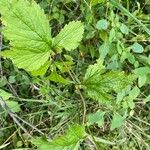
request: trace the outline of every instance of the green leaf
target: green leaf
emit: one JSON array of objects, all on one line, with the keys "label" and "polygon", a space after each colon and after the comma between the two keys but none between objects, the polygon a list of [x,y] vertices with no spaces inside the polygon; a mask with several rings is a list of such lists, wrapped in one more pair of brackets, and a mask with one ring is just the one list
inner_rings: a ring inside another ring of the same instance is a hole
[{"label": "green leaf", "polygon": [[22,109],[20,109],[20,104],[19,106],[18,102],[10,100],[6,100],[8,101],[5,101],[7,105],[11,110],[13,112],[18,112]]},{"label": "green leaf", "polygon": [[99,20],[96,25],[96,28],[100,30],[107,30],[108,26],[109,26],[109,22],[107,20],[103,19],[101,20]]},{"label": "green leaf", "polygon": [[84,139],[86,135],[85,128],[86,127],[78,125],[74,125],[72,126],[71,126],[66,134],[62,136],[58,137],[53,140],[49,142],[43,139],[39,138],[34,139],[33,138],[32,143],[38,147],[38,150],[47,150],[45,149],[50,150],[78,150],[79,146],[79,143]]},{"label": "green leaf", "polygon": [[16,76],[10,76],[8,80],[10,82],[8,83],[12,83],[11,84],[16,82]]},{"label": "green leaf", "polygon": [[144,101],[144,102],[148,103],[146,102],[150,102],[150,95],[148,95]]},{"label": "green leaf", "polygon": [[120,125],[121,127],[124,122],[124,117],[122,117],[122,116],[118,114],[114,114],[113,117],[112,122],[111,120],[111,125],[110,129],[113,130],[120,127]]},{"label": "green leaf", "polygon": [[123,34],[129,34],[129,29],[125,24],[121,24],[121,25],[120,29]]},{"label": "green leaf", "polygon": [[104,121],[104,116],[106,112],[102,112],[98,111],[92,114],[89,114],[88,119],[88,123],[89,125],[93,125],[94,123],[98,124],[99,127],[103,125]]},{"label": "green leaf", "polygon": [[106,0],[90,0],[90,5],[93,6],[100,3],[102,3]]},{"label": "green leaf", "polygon": [[129,93],[129,96],[125,97],[123,104],[123,106],[126,110],[127,108],[134,109],[135,107],[135,103],[134,102],[135,98],[137,98],[140,93],[140,89],[138,87],[134,87]]},{"label": "green leaf", "polygon": [[38,70],[32,72],[31,71],[32,75],[37,76],[44,76],[47,71],[47,69],[48,69],[50,65],[50,61],[47,61],[44,65],[39,68]]},{"label": "green leaf", "polygon": [[118,71],[111,71],[107,73],[103,73],[105,72],[105,68],[100,60],[98,60],[98,61],[96,64],[92,65],[89,66],[87,70],[84,78],[83,85],[85,86],[85,90],[87,91],[89,97],[93,99],[100,101],[98,102],[103,102],[112,98],[111,94],[108,93],[110,93],[113,91],[115,91],[117,93],[119,92],[126,87],[131,84],[132,84],[133,78],[131,75],[127,76],[124,72]]},{"label": "green leaf", "polygon": [[1,54],[6,58],[10,58],[13,62],[18,68],[22,68],[28,71],[32,71],[37,70],[48,60],[50,53],[51,39],[51,35],[50,31],[49,22],[44,13],[44,12],[34,1],[30,2],[26,0],[1,0],[0,3],[0,12],[2,15],[2,21],[4,25],[3,33],[6,38],[10,40],[11,50],[5,51]]},{"label": "green leaf", "polygon": [[1,89],[0,90],[0,97],[1,97],[5,100],[6,100],[12,97],[12,94],[5,91]]},{"label": "green leaf", "polygon": [[101,143],[109,145],[116,145],[116,143],[114,142],[112,142],[108,140],[98,137],[94,136],[95,141]]},{"label": "green leaf", "polygon": [[103,59],[105,58],[108,53],[110,49],[110,45],[109,42],[105,41],[107,42],[104,42],[99,48],[100,58]]},{"label": "green leaf", "polygon": [[5,91],[1,89],[0,90],[0,97],[2,97],[5,101],[8,107],[14,112],[19,112],[20,111],[20,107],[18,103],[19,102],[16,102],[11,100],[7,100],[13,96],[12,94]]},{"label": "green leaf", "polygon": [[131,98],[133,101],[136,97],[137,99],[137,97],[140,93],[140,89],[138,87],[134,87],[129,93],[130,100]]},{"label": "green leaf", "polygon": [[66,25],[65,26],[60,32],[53,40],[53,47],[64,48],[69,51],[77,48],[79,44],[79,43],[82,39],[84,30],[84,28],[83,24],[79,21],[73,21],[68,24]]},{"label": "green leaf", "polygon": [[147,78],[147,76],[145,75],[143,76],[139,76],[138,80],[138,84],[140,88],[141,87],[145,84],[146,84]]},{"label": "green leaf", "polygon": [[133,52],[138,53],[143,53],[144,49],[143,46],[138,43],[134,43],[131,47],[133,51]]},{"label": "green leaf", "polygon": [[55,71],[51,73],[50,76],[47,77],[48,80],[53,81],[57,83],[68,84],[70,83],[70,81],[64,78]]},{"label": "green leaf", "polygon": [[150,31],[148,27],[147,28],[145,24],[144,24],[137,18],[124,7],[116,0],[110,0],[110,3],[117,8],[124,14],[135,21],[150,37]]},{"label": "green leaf", "polygon": [[138,76],[143,76],[149,74],[150,74],[150,67],[140,67],[138,68],[137,68],[134,70],[132,71]]}]

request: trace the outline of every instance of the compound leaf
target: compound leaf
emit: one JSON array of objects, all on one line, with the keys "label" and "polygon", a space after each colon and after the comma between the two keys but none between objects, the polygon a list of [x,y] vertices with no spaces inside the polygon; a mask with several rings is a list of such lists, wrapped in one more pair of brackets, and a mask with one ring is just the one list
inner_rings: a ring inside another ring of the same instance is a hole
[{"label": "compound leaf", "polygon": [[114,92],[113,91],[117,93],[123,89],[127,86],[131,84],[132,84],[133,78],[133,77],[129,75],[130,76],[126,75],[123,71],[114,71],[106,72],[105,74],[105,68],[100,60],[98,60],[98,61],[96,64],[92,65],[89,66],[87,70],[84,78],[83,85],[84,85],[89,97],[93,99],[95,99],[102,102],[103,100],[103,102],[107,100],[111,99],[111,94],[108,93]]},{"label": "compound leaf", "polygon": [[75,49],[76,49],[79,44],[79,43],[82,39],[84,30],[84,28],[83,24],[79,21],[73,21],[68,24],[66,25],[65,26],[60,32],[53,40],[53,46],[55,47],[64,48],[69,51]]},{"label": "compound leaf", "polygon": [[3,32],[4,36],[8,39],[10,40],[11,50],[5,51],[7,52],[2,52],[2,55],[7,58],[10,58],[14,63],[17,67],[25,69],[28,71],[31,71],[39,69],[48,59],[49,58],[51,41],[51,35],[50,31],[49,22],[45,15],[43,10],[34,1],[30,2],[26,0],[1,0],[0,3],[0,12],[2,15],[2,21],[4,25]]},{"label": "compound leaf", "polygon": [[74,125],[72,126],[71,126],[66,134],[60,137],[58,137],[53,140],[49,142],[43,139],[39,138],[33,139],[32,142],[34,144],[38,147],[38,150],[48,149],[49,150],[78,150],[79,144],[80,141],[83,140],[86,135],[85,131],[85,127],[83,126],[78,125]]}]

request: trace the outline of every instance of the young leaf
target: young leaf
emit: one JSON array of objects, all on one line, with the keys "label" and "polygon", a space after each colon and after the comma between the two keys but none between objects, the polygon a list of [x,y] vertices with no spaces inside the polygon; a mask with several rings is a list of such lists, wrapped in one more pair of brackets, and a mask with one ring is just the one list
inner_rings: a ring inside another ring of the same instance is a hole
[{"label": "young leaf", "polygon": [[1,97],[5,100],[9,99],[11,96],[12,98],[12,94],[5,91],[1,89],[0,90],[0,97]]},{"label": "young leaf", "polygon": [[5,102],[10,109],[14,112],[19,112],[20,111],[20,107],[18,103],[18,102],[11,100],[7,100],[13,96],[12,94],[5,91],[1,89],[0,90],[0,97],[4,98],[2,99],[6,101]]},{"label": "young leaf", "polygon": [[79,21],[73,21],[68,24],[66,25],[65,26],[60,32],[53,40],[53,47],[65,48],[65,49],[69,51],[77,48],[79,44],[79,43],[82,39],[84,30],[84,28],[83,24]]},{"label": "young leaf", "polygon": [[123,123],[124,121],[124,117],[122,117],[122,116],[118,114],[114,114],[111,124],[111,128],[109,129],[113,130],[120,127]]},{"label": "young leaf", "polygon": [[146,84],[147,78],[147,76],[145,75],[143,76],[139,76],[138,80],[138,84],[140,88],[141,87],[145,84]]},{"label": "young leaf", "polygon": [[70,82],[70,81],[64,78],[55,71],[51,73],[50,76],[47,77],[48,80],[53,81],[59,83],[65,84],[69,84]]},{"label": "young leaf", "polygon": [[98,111],[94,113],[89,115],[88,118],[88,123],[89,125],[93,125],[94,123],[98,124],[99,127],[103,125],[104,121],[104,116],[106,112],[102,112]]},{"label": "young leaf", "polygon": [[1,0],[0,3],[0,12],[2,15],[2,21],[4,25],[3,33],[6,38],[10,40],[11,50],[4,51],[2,54],[4,57],[9,58],[12,60],[17,67],[22,68],[26,70],[31,71],[37,70],[48,60],[50,52],[51,38],[49,23],[49,22],[44,13],[44,12],[34,1],[30,2],[26,0]]},{"label": "young leaf", "polygon": [[52,150],[78,150],[80,141],[84,139],[86,135],[85,128],[86,127],[78,125],[74,125],[70,127],[69,130],[64,136],[58,137],[53,140],[49,142],[40,138],[33,139],[32,142],[32,143],[38,147],[38,150],[45,150],[43,149]]},{"label": "young leaf", "polygon": [[146,66],[147,67],[141,67],[137,68],[134,70],[132,71],[138,76],[143,76],[149,74],[150,74],[150,67]]},{"label": "young leaf", "polygon": [[105,41],[99,48],[100,58],[103,59],[105,58],[110,50],[110,43],[107,41]]},{"label": "young leaf", "polygon": [[129,35],[129,29],[125,24],[121,24],[120,29],[122,33],[127,35],[128,33]]},{"label": "young leaf", "polygon": [[128,85],[132,84],[132,80],[133,80],[132,76],[127,76],[124,72],[118,71],[111,71],[107,73],[104,73],[104,66],[103,66],[101,61],[99,59],[98,62],[96,64],[92,65],[89,66],[86,72],[84,79],[83,84],[86,88],[87,93],[90,98],[95,99],[102,102],[103,100],[103,102],[110,99],[111,97],[111,95],[109,93],[113,91],[118,92],[125,88]]},{"label": "young leaf", "polygon": [[20,109],[20,104],[19,106],[18,102],[10,100],[6,100],[8,101],[5,101],[7,105],[11,110],[13,112],[18,112],[22,109]]},{"label": "young leaf", "polygon": [[108,26],[109,26],[109,22],[107,20],[103,19],[102,19],[98,21],[96,25],[96,28],[100,30],[107,30]]},{"label": "young leaf", "polygon": [[144,50],[143,46],[138,43],[134,43],[131,47],[133,51],[133,52],[138,53],[142,53]]}]

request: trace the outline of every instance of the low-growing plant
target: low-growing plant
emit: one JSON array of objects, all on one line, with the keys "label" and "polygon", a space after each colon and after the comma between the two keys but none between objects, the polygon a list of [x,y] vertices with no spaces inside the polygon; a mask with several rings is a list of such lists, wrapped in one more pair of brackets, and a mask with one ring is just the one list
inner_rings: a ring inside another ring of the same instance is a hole
[{"label": "low-growing plant", "polygon": [[[80,19],[72,21],[69,20],[59,32],[54,31],[55,29],[42,8],[35,1],[21,0],[0,0],[0,9],[2,24],[2,34],[9,42],[8,46],[1,53],[1,57],[10,59],[13,63],[14,67],[26,71],[31,79],[31,85],[32,87],[30,99],[21,98],[21,101],[25,101],[26,106],[20,105],[19,101],[14,101],[20,97],[0,89],[0,103],[5,112],[2,116],[5,120],[9,115],[14,122],[22,131],[18,131],[20,135],[26,133],[25,138],[28,146],[20,145],[24,148],[35,147],[42,150],[63,150],[92,149],[100,149],[104,147],[100,143],[107,145],[120,145],[124,142],[123,139],[117,143],[115,140],[113,142],[100,138],[98,134],[93,133],[94,127],[98,129],[108,125],[111,133],[116,129],[126,128],[128,131],[131,122],[127,120],[133,116],[135,105],[134,100],[139,96],[140,92],[139,88],[146,84],[147,78],[150,71],[149,67],[140,67],[128,72],[122,71],[126,58],[134,67],[138,66],[136,59],[147,59],[137,55],[133,56],[131,50],[138,54],[142,53],[144,49],[140,43],[136,42],[131,46],[126,48],[126,43],[121,41],[124,36],[128,36],[131,31],[124,23],[120,23],[119,16],[115,15],[114,11],[110,11],[109,18],[98,20],[95,25],[96,30],[100,33],[99,37],[103,42],[99,47],[99,57],[93,50],[92,43],[84,45],[86,42],[95,36],[97,36],[95,32],[91,32],[89,29],[93,30],[90,24],[86,25]],[[42,131],[37,127],[26,121],[16,114],[23,111],[24,107],[28,107],[30,112],[32,107],[34,108],[38,107],[37,113],[39,116],[33,120],[40,120],[46,117],[51,120],[48,124],[51,124],[46,131]],[[149,29],[125,8],[115,0],[110,0],[111,7],[122,11],[127,16],[134,20],[149,36],[150,34]],[[92,14],[92,7],[105,3],[105,1],[90,1],[89,5],[85,0],[85,5],[88,5],[91,10],[89,16],[92,18],[89,22],[94,20]],[[90,58],[84,57],[84,49],[90,49]],[[9,80],[12,83],[17,82],[13,75]],[[106,66],[106,62],[108,54],[111,57]],[[28,127],[31,127],[37,134],[32,131],[28,132]],[[138,86],[133,82],[138,78]],[[35,105],[33,103],[41,103],[41,107]],[[64,131],[65,127],[66,123],[69,129]],[[0,148],[7,147],[4,143]],[[149,147],[146,142],[145,147]],[[116,50],[111,51],[112,47]],[[42,111],[42,115],[40,116],[40,111]],[[88,62],[91,58],[93,61]],[[109,124],[105,125],[106,121]],[[134,134],[135,130],[131,133]],[[21,123],[25,124],[25,127]]]}]

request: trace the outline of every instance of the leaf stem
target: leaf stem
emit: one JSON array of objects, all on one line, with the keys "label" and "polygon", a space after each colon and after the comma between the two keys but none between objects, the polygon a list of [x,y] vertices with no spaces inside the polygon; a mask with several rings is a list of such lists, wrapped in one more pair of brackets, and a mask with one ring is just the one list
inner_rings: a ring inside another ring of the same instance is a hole
[{"label": "leaf stem", "polygon": [[[83,108],[83,113],[82,124],[85,124],[86,118],[86,106],[84,98],[81,92],[79,86],[81,85],[77,84],[76,83],[75,87],[81,99],[82,104]],[[77,82],[78,84],[79,80],[76,76],[74,72],[72,73],[69,69],[68,67],[62,59],[63,58],[60,58],[62,62],[68,71],[69,74],[72,79],[75,83]]]}]

